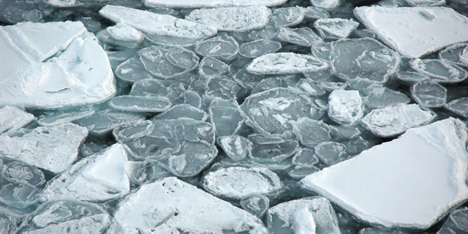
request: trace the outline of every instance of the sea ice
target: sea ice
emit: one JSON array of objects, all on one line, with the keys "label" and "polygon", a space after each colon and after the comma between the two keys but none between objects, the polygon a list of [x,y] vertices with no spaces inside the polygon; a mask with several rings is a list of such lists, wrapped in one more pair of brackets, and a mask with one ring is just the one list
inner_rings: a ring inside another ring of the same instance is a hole
[{"label": "sea ice", "polygon": [[441,228],[437,233],[438,234],[451,233],[466,233],[468,229],[468,208],[464,207],[453,211],[449,216],[447,220],[446,220]]},{"label": "sea ice", "polygon": [[169,15],[153,13],[149,11],[140,10],[121,6],[107,5],[98,12],[104,17],[117,23],[125,24],[134,28],[144,33],[147,39],[157,44],[176,45],[181,45],[183,46],[192,45],[197,41],[213,36],[217,33],[217,29],[213,26],[205,25],[182,19]]},{"label": "sea ice", "polygon": [[267,196],[263,195],[262,195],[257,194],[246,197],[240,201],[240,204],[243,209],[255,215],[260,218],[263,216],[269,207],[269,199]]},{"label": "sea ice", "polygon": [[174,119],[185,118],[189,118],[201,121],[204,121],[208,119],[209,115],[205,112],[191,105],[185,104],[177,104],[179,105],[175,105],[168,110],[152,118],[155,119],[161,120],[166,119]]},{"label": "sea ice", "polygon": [[123,111],[134,112],[163,112],[169,109],[173,105],[168,98],[161,96],[141,96],[123,95],[116,97],[112,98],[109,102],[109,106],[115,109]]},{"label": "sea ice", "polygon": [[236,102],[232,101],[227,101],[218,98],[213,101],[208,108],[208,111],[210,116],[210,120],[215,127],[217,137],[218,136],[228,136],[233,134],[239,130],[244,122],[245,118],[243,117],[239,106]]},{"label": "sea ice", "polygon": [[130,191],[130,183],[124,167],[127,162],[127,154],[123,146],[117,143],[108,148],[103,152],[84,158],[76,163],[67,171],[49,182],[43,191],[40,199],[44,201],[66,199],[74,199],[84,201],[103,201],[120,197],[126,194]]},{"label": "sea ice", "polygon": [[124,233],[142,232],[165,233],[172,233],[181,232],[198,234],[207,233],[221,233],[230,231],[239,233],[243,232],[265,234],[266,232],[261,220],[249,213],[209,194],[197,188],[174,177],[169,177],[152,183],[142,185],[138,191],[126,197],[126,199],[120,202],[114,215],[116,224],[122,229]]},{"label": "sea ice", "polygon": [[109,27],[104,30],[100,31],[97,36],[101,41],[115,45],[124,47],[132,49],[132,48],[136,48],[141,44],[145,37],[143,33],[139,31],[134,28],[122,23],[118,23],[114,26]]},{"label": "sea ice", "polygon": [[234,0],[236,1],[230,0],[180,0],[176,1],[170,0],[143,0],[144,4],[149,7],[160,7],[187,8],[204,8],[215,7],[248,6],[275,6],[280,5],[286,2],[288,0]]},{"label": "sea ice", "polygon": [[221,35],[207,39],[196,44],[195,47],[195,52],[200,55],[206,57],[210,56],[225,61],[230,61],[234,59],[237,55],[239,51],[239,46],[236,40],[232,37],[225,34],[221,34]]},{"label": "sea ice", "polygon": [[364,99],[364,102],[367,107],[374,108],[383,108],[387,106],[390,106],[398,104],[406,104],[410,102],[410,98],[408,98],[405,94],[376,84],[370,86],[366,89],[367,94]]},{"label": "sea ice", "polygon": [[439,58],[460,66],[468,67],[468,43],[462,43],[458,44],[455,44],[444,49],[439,52]]},{"label": "sea ice", "polygon": [[89,33],[81,22],[68,22],[32,23],[28,22],[9,26],[0,26],[0,61],[7,65],[0,71],[0,77],[2,84],[0,88],[0,106],[9,105],[48,109],[52,109],[102,102],[111,97],[115,93],[114,80],[108,57],[93,35]]},{"label": "sea ice", "polygon": [[[259,142],[257,137],[256,141],[252,140],[253,144],[252,147],[252,151],[251,155],[249,155],[252,160],[259,163],[264,164],[279,162],[291,157],[296,154],[299,149],[299,143],[295,140],[285,140],[279,136],[278,141],[272,142]],[[263,137],[268,137],[267,135],[263,135]]]},{"label": "sea ice", "polygon": [[89,106],[83,106],[83,107],[71,109],[72,110],[60,110],[47,112],[43,115],[41,115],[37,121],[38,124],[42,126],[51,126],[58,125],[77,120],[93,115],[95,113],[95,109],[93,107]]},{"label": "sea ice", "polygon": [[[299,233],[304,234],[308,233],[327,234],[340,234],[341,232],[338,226],[338,221],[334,210],[330,203],[326,198],[320,197],[307,197],[304,198],[281,203],[269,209],[266,215],[268,231],[269,230],[271,234],[288,234]],[[310,232],[310,228],[305,228],[312,226],[311,222],[315,223],[315,232]],[[303,214],[307,211],[307,215]],[[308,216],[310,218],[303,219]]]},{"label": "sea ice", "polygon": [[446,109],[459,115],[465,118],[468,118],[468,97],[461,97],[461,98],[453,100],[446,104],[445,107]]},{"label": "sea ice", "polygon": [[411,87],[411,95],[417,104],[423,107],[441,107],[446,104],[447,94],[447,89],[441,85],[433,81],[426,80],[428,81],[423,81],[415,83]]},{"label": "sea ice", "polygon": [[346,146],[343,144],[338,142],[328,141],[327,142],[323,142],[319,144],[314,148],[315,152],[315,154],[320,160],[322,162],[327,166],[330,166],[336,163],[345,159],[346,153]]},{"label": "sea ice", "polygon": [[446,4],[445,0],[405,0],[408,4],[409,5],[415,7],[430,7],[441,6]]},{"label": "sea ice", "polygon": [[206,78],[213,78],[221,76],[225,76],[229,74],[229,65],[228,65],[220,60],[213,57],[204,57],[200,62],[198,68],[198,73],[202,76]]},{"label": "sea ice", "polygon": [[322,37],[329,39],[339,39],[348,37],[360,24],[351,19],[333,18],[322,18],[324,19],[319,19],[314,22],[314,26],[319,32]]},{"label": "sea ice", "polygon": [[353,125],[362,118],[363,114],[362,101],[361,97],[358,91],[354,90],[336,90],[331,92],[328,99],[328,116],[334,121],[342,125]]},{"label": "sea ice", "polygon": [[127,123],[133,122],[139,120],[144,119],[144,116],[137,113],[131,113],[109,109],[103,109],[105,110],[100,110],[89,116],[80,119],[75,121],[77,124],[87,128],[91,135],[99,136],[103,136],[109,133],[114,129]]},{"label": "sea ice", "polygon": [[26,125],[35,119],[34,115],[31,114],[14,106],[7,106],[0,108],[0,134],[5,134],[10,135],[16,132],[17,130]]},{"label": "sea ice", "polygon": [[404,56],[412,58],[417,58],[435,51],[452,44],[467,41],[468,39],[468,19],[451,8],[441,7],[385,7],[374,6],[370,7],[358,7],[354,9],[354,14],[365,26],[375,32],[381,40]]},{"label": "sea ice", "polygon": [[217,139],[218,143],[228,157],[235,161],[244,160],[247,156],[251,157],[252,146],[252,142],[246,138],[238,135],[231,135],[229,136],[222,136]]},{"label": "sea ice", "polygon": [[374,109],[363,118],[362,119],[362,123],[365,128],[380,137],[391,137],[402,133],[411,128],[427,124],[433,120],[436,116],[432,111],[427,110],[423,110],[416,104],[397,104],[399,105],[385,107],[380,109]]},{"label": "sea ice", "polygon": [[285,7],[281,8],[276,8],[273,12],[270,20],[273,25],[278,28],[285,27],[291,27],[300,24],[303,20],[305,16],[305,14],[304,10],[300,7]]},{"label": "sea ice", "polygon": [[468,160],[468,155],[465,144],[468,139],[466,126],[460,120],[449,118],[421,127],[411,129],[397,139],[381,144],[363,152],[357,156],[312,174],[301,180],[303,186],[326,197],[339,206],[365,222],[390,228],[406,228],[427,229],[449,212],[451,208],[466,201],[468,197],[468,188],[465,182],[467,174]]},{"label": "sea ice", "polygon": [[315,154],[315,151],[312,149],[306,148],[304,148],[300,150],[292,159],[293,164],[297,166],[307,166],[309,167],[314,165],[318,163],[320,161],[319,160]]},{"label": "sea ice", "polygon": [[271,11],[268,7],[262,6],[247,6],[243,7],[231,7],[209,8],[203,8],[194,10],[184,18],[187,20],[206,25],[212,26],[221,31],[243,32],[255,29],[263,28],[269,21]]},{"label": "sea ice", "polygon": [[329,12],[326,10],[320,7],[309,6],[305,8],[303,8],[303,10],[305,14],[305,19],[312,20],[314,20],[324,18],[329,18],[330,16]]},{"label": "sea ice", "polygon": [[415,59],[409,62],[411,68],[425,75],[429,76],[431,80],[441,83],[455,83],[460,82],[464,80],[468,77],[468,72],[462,68],[454,64],[450,64],[444,60],[438,59]]},{"label": "sea ice", "polygon": [[298,139],[303,145],[310,146],[314,146],[322,142],[329,141],[331,138],[331,130],[329,126],[325,123],[305,117],[306,118],[299,118],[296,122],[292,124],[292,128]]},{"label": "sea ice", "polygon": [[142,62],[139,57],[140,56],[136,56],[134,57],[129,59],[119,64],[115,70],[115,75],[121,80],[132,83],[149,78],[153,78],[153,75],[146,70]]},{"label": "sea ice", "polygon": [[38,127],[28,132],[11,136],[4,134],[0,136],[0,155],[7,158],[23,161],[28,164],[36,166],[50,171],[54,173],[59,173],[68,169],[76,159],[78,154],[78,148],[88,134],[88,130],[75,124],[67,123],[66,124],[49,127]]},{"label": "sea ice", "polygon": [[246,68],[248,72],[255,74],[288,74],[310,72],[325,70],[329,66],[326,62],[313,56],[304,54],[298,54],[290,52],[283,52],[279,53],[272,53],[264,55],[254,59]]},{"label": "sea ice", "polygon": [[239,54],[245,57],[250,58],[255,58],[269,53],[273,53],[281,49],[281,43],[278,42],[265,39],[259,39],[253,41],[247,42],[240,45]]},{"label": "sea ice", "polygon": [[293,28],[295,29],[287,28],[280,28],[277,36],[279,40],[293,44],[309,47],[315,44],[317,44],[323,42],[322,38],[319,37],[311,28],[305,27],[302,27],[298,28]]},{"label": "sea ice", "polygon": [[236,199],[241,199],[255,194],[272,195],[279,192],[282,187],[282,183],[278,175],[264,167],[240,166],[220,166],[214,165],[215,168],[206,173],[201,183],[204,189],[214,195],[227,198]]}]

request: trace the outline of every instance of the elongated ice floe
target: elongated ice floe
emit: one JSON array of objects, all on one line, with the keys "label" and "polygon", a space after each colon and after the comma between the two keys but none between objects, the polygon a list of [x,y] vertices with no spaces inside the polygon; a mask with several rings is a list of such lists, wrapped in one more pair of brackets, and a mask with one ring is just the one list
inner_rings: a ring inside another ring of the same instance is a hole
[{"label": "elongated ice floe", "polygon": [[0,72],[0,105],[10,105],[48,109],[102,102],[111,97],[115,91],[113,74],[106,54],[92,34],[86,32],[84,25],[80,22],[68,22],[32,23],[20,23],[15,25],[0,27],[0,60],[4,65]]},{"label": "elongated ice floe", "polygon": [[180,0],[176,1],[172,0],[143,0],[144,4],[149,7],[161,7],[161,6],[165,7],[180,8],[196,8],[217,7],[240,6],[275,6],[280,5],[286,2],[288,0]]},{"label": "elongated ice floe", "polygon": [[264,27],[269,22],[269,18],[271,14],[271,10],[267,7],[263,6],[248,6],[244,7],[233,7],[211,8],[196,9],[186,16],[186,19],[195,22],[216,27],[219,31],[232,31],[241,32]]},{"label": "elongated ice floe", "polygon": [[286,74],[297,73],[312,72],[324,70],[329,67],[326,62],[311,55],[299,54],[288,52],[282,52],[280,53],[272,53],[261,56],[253,60],[251,64],[248,65],[246,69],[249,73],[258,74]]},{"label": "elongated ice floe", "polygon": [[175,233],[179,232],[186,233],[222,233],[231,231],[237,233],[242,232],[264,234],[266,230],[260,219],[249,213],[209,194],[192,185],[186,183],[174,177],[169,177],[152,183],[141,186],[139,190],[129,196],[119,204],[116,212],[114,216],[116,224],[125,233],[133,233],[138,231],[144,233]]},{"label": "elongated ice floe", "polygon": [[308,176],[301,181],[305,187],[326,197],[336,204],[362,220],[377,225],[388,227],[401,227],[423,229],[428,228],[443,217],[455,206],[464,202],[468,199],[468,186],[465,182],[468,171],[468,155],[465,145],[468,138],[466,125],[461,121],[452,117],[426,126],[410,129],[398,139],[376,146],[363,152],[357,156]]},{"label": "elongated ice floe", "polygon": [[127,7],[110,5],[107,5],[98,12],[103,16],[117,23],[122,23],[130,26],[144,33],[147,39],[156,43],[176,45],[189,45],[194,43],[199,40],[213,36],[217,33],[217,29],[212,26],[196,23],[188,20],[177,18],[171,15],[159,14]]},{"label": "elongated ice floe", "polygon": [[376,33],[378,37],[388,45],[407,57],[416,58],[438,50],[449,45],[456,43],[463,42],[468,40],[468,18],[462,15],[450,8],[442,7],[359,7],[354,9],[355,16],[368,28]]}]

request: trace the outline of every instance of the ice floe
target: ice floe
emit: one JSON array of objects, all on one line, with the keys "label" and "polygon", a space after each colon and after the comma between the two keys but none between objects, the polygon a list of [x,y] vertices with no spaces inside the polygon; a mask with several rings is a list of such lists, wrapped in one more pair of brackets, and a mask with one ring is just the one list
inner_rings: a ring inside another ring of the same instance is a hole
[{"label": "ice floe", "polygon": [[326,62],[311,55],[299,54],[288,52],[284,52],[280,53],[272,53],[260,56],[252,61],[252,63],[247,66],[247,71],[254,74],[286,74],[295,73],[312,72],[317,71],[324,70],[329,67]]},{"label": "ice floe", "polygon": [[143,0],[144,4],[149,7],[159,7],[163,6],[163,7],[186,8],[202,8],[215,7],[238,6],[275,6],[280,5],[286,2],[288,0],[234,0],[236,1],[230,0],[180,0],[176,1],[170,0]]}]

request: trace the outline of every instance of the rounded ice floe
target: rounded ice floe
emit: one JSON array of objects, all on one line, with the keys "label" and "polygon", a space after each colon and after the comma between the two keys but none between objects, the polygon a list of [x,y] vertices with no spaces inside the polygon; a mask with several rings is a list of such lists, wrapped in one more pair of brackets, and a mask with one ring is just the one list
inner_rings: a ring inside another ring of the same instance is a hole
[{"label": "rounded ice floe", "polygon": [[415,102],[424,107],[441,107],[446,104],[447,94],[447,89],[438,83],[433,81],[426,80],[426,81],[417,82],[411,86],[411,95],[415,101]]},{"label": "rounded ice floe", "polygon": [[240,45],[240,47],[239,54],[245,57],[250,58],[255,58],[269,53],[273,53],[277,51],[282,47],[280,42],[263,39],[260,39],[248,42],[247,42]]},{"label": "rounded ice floe", "polygon": [[328,116],[334,121],[342,125],[352,125],[362,118],[363,114],[362,104],[362,100],[357,90],[336,90],[329,94],[328,111]]},{"label": "rounded ice floe", "polygon": [[415,70],[425,75],[429,76],[431,80],[441,83],[456,83],[460,82],[464,80],[468,77],[468,72],[464,69],[454,64],[449,64],[446,60],[440,59],[415,59],[410,61],[410,67]]},{"label": "rounded ice floe", "polygon": [[309,55],[292,53],[293,52],[282,52],[280,53],[272,53],[261,56],[253,60],[252,63],[247,66],[247,71],[254,74],[289,74],[309,72],[312,72],[324,70],[329,67],[326,62],[313,56]]},{"label": "rounded ice floe", "polygon": [[224,31],[243,32],[264,27],[269,21],[271,10],[264,6],[248,6],[244,7],[233,7],[211,8],[196,9],[186,16],[187,20],[215,27],[220,31]]},{"label": "rounded ice floe", "polygon": [[169,109],[173,105],[168,98],[161,96],[141,96],[123,95],[116,97],[112,98],[109,102],[109,106],[116,109],[123,111],[134,112],[163,112]]},{"label": "rounded ice floe", "polygon": [[323,19],[319,19],[314,22],[314,26],[319,32],[322,37],[332,39],[336,39],[345,38],[349,36],[360,24],[351,19],[333,18],[325,18]]},{"label": "rounded ice floe", "polygon": [[451,101],[445,105],[445,107],[446,109],[459,115],[465,117],[463,118],[468,118],[468,97],[461,97],[461,98]]},{"label": "rounded ice floe", "polygon": [[382,137],[391,137],[400,134],[404,132],[408,129],[426,124],[432,121],[436,116],[432,111],[427,110],[423,110],[416,104],[398,104],[400,105],[390,106],[380,109],[374,109],[362,119],[362,123],[364,127],[376,135]]},{"label": "rounded ice floe", "polygon": [[217,196],[225,197],[235,199],[239,199],[256,194],[272,194],[279,191],[282,187],[281,179],[273,172],[266,168],[260,167],[255,167],[233,166],[231,167],[222,167],[212,170],[205,175],[203,179],[202,185],[204,189]]},{"label": "rounded ice floe", "polygon": [[315,33],[311,28],[306,27],[303,27],[299,28],[292,29],[288,28],[280,28],[277,36],[279,40],[293,44],[311,47],[309,46],[323,42],[322,38],[321,38],[317,35]]},{"label": "rounded ice floe", "polygon": [[149,7],[159,7],[164,6],[162,7],[185,8],[199,8],[220,7],[243,6],[275,6],[280,5],[286,2],[288,0],[234,0],[236,1],[230,0],[176,0],[178,1],[170,0],[143,0],[144,4]]},{"label": "rounded ice floe", "polygon": [[0,72],[0,106],[11,105],[45,109],[51,109],[103,102],[115,94],[114,78],[107,55],[92,34],[86,32],[84,25],[80,22],[68,22],[32,23],[20,23],[15,25],[0,27],[0,43],[2,47],[0,57],[0,61],[8,62],[9,66],[4,66]]},{"label": "rounded ice floe", "polygon": [[468,67],[468,43],[459,43],[461,44],[456,44],[448,47],[444,49],[439,52],[439,58],[442,59],[446,60],[451,63],[461,66],[463,66]]}]

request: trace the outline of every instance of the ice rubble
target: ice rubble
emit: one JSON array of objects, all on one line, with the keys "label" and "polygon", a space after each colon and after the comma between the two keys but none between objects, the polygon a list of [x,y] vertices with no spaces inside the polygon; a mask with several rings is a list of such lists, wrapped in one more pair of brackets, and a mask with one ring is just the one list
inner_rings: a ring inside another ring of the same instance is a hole
[{"label": "ice rubble", "polygon": [[374,6],[370,7],[358,7],[354,9],[354,14],[365,26],[375,32],[380,39],[406,57],[417,58],[438,50],[452,44],[467,41],[468,39],[468,18],[462,15],[450,8],[442,7],[385,7]]},{"label": "ice rubble", "polygon": [[403,227],[421,229],[426,229],[443,217],[453,207],[464,202],[468,199],[468,187],[465,182],[468,165],[468,156],[465,145],[468,138],[466,125],[458,119],[449,118],[421,127],[410,129],[398,139],[374,147],[361,153],[357,156],[308,176],[301,181],[306,188],[323,195],[339,206],[348,211],[360,219],[367,222],[388,227]]},{"label": "ice rubble", "polygon": [[116,224],[126,233],[132,233],[136,231],[158,233],[172,233],[178,231],[190,233],[223,233],[223,231],[259,233],[267,233],[260,219],[251,214],[209,194],[197,188],[174,177],[169,177],[158,181],[140,186],[139,190],[125,198],[118,206],[117,210],[114,216]]},{"label": "ice rubble", "polygon": [[0,105],[12,105],[39,108],[61,108],[105,101],[115,93],[113,74],[106,54],[92,34],[88,33],[81,22],[68,22],[32,23],[28,22],[9,26],[0,26],[0,59],[5,65],[0,72],[0,77],[2,84],[0,88]]},{"label": "ice rubble", "polygon": [[176,1],[170,0],[143,0],[144,4],[149,7],[159,7],[163,6],[163,7],[186,8],[202,8],[215,7],[238,6],[273,6],[280,5],[286,2],[288,0],[227,0],[180,0]]}]

